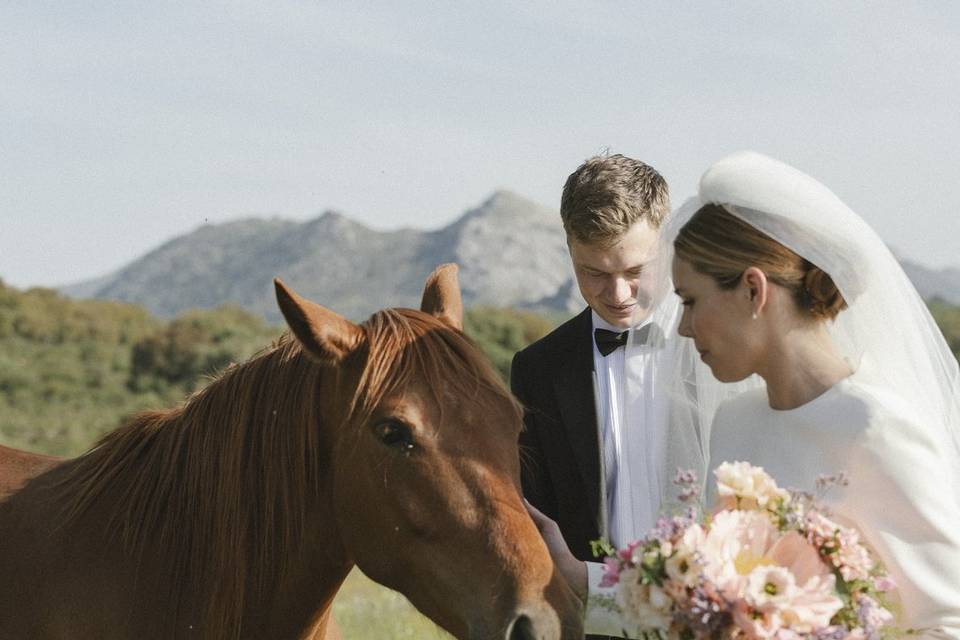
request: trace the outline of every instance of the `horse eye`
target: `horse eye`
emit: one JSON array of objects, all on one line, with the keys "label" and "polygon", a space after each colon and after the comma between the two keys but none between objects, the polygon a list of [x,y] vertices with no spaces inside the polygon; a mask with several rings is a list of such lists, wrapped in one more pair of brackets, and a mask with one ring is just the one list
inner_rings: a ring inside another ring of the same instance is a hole
[{"label": "horse eye", "polygon": [[411,453],[415,446],[413,434],[411,427],[404,423],[397,420],[386,420],[375,425],[375,433],[382,443],[389,447],[397,449],[408,455]]}]

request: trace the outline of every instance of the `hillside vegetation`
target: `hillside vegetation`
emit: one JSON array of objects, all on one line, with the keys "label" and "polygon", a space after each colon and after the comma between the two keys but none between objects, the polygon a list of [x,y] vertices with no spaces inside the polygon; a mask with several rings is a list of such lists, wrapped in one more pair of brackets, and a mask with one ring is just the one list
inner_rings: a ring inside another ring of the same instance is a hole
[{"label": "hillside vegetation", "polygon": [[[58,455],[75,455],[90,447],[104,433],[115,428],[139,410],[174,406],[231,362],[241,362],[272,343],[285,327],[272,325],[237,307],[191,311],[165,322],[136,305],[96,300],[73,301],[49,289],[36,288],[23,292],[0,284],[0,444]],[[495,308],[475,308],[466,312],[465,327],[506,379],[513,352],[551,330],[553,321],[531,313]]]},{"label": "hillside vegetation", "polygon": [[951,305],[938,298],[928,303],[933,316],[945,337],[951,350],[958,359],[960,359],[960,306]]},{"label": "hillside vegetation", "polygon": [[[231,362],[241,362],[272,343],[284,329],[239,308],[230,306],[187,312],[171,320],[159,320],[137,305],[97,300],[71,300],[49,289],[17,290],[0,284],[0,443],[53,454],[76,455],[93,444],[98,437],[142,409],[174,406]],[[564,316],[546,317],[527,312],[491,307],[477,307],[467,310],[464,330],[474,338],[506,380],[513,354],[554,327]],[[936,299],[929,306],[955,355],[960,354],[960,308]]]}]

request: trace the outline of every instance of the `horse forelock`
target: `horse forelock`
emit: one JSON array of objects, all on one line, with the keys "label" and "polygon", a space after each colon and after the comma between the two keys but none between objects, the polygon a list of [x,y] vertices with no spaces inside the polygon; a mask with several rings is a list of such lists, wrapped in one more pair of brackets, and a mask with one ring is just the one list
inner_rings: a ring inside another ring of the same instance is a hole
[{"label": "horse forelock", "polygon": [[365,333],[365,363],[350,406],[350,422],[356,423],[367,419],[385,397],[409,384],[414,379],[422,381],[432,394],[435,403],[442,413],[445,403],[442,395],[453,392],[463,402],[486,403],[493,397],[509,406],[519,421],[522,416],[522,408],[505,386],[480,349],[464,333],[445,324],[431,315],[411,309],[387,309],[375,313],[362,326]]}]

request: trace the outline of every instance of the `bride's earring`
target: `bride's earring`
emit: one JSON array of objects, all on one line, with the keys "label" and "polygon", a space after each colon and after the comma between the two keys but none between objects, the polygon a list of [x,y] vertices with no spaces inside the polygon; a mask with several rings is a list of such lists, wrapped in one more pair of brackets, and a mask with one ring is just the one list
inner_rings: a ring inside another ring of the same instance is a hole
[{"label": "bride's earring", "polygon": [[[748,293],[748,300],[752,307],[756,296],[756,291],[752,289]],[[752,308],[751,316],[752,320],[757,320],[758,316],[756,308]]]}]

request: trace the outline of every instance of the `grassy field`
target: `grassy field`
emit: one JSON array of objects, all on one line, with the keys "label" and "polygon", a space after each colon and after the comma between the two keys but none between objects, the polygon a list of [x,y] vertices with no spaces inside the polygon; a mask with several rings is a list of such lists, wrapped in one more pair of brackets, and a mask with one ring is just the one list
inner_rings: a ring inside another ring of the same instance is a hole
[{"label": "grassy field", "polygon": [[345,582],[334,602],[334,616],[345,640],[452,640],[452,637],[423,616],[400,594],[376,584],[355,568]]}]

